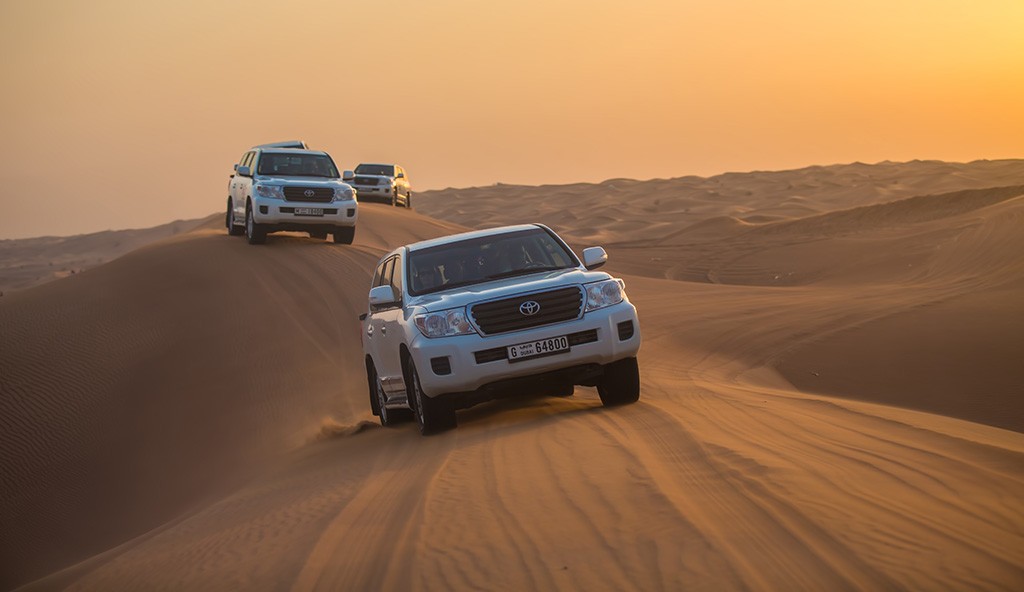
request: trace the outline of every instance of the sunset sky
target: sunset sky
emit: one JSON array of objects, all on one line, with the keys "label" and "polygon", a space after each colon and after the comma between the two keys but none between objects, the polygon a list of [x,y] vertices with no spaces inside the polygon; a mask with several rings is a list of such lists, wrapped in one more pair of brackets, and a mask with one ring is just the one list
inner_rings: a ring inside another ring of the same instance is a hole
[{"label": "sunset sky", "polygon": [[858,161],[937,159],[957,161],[1024,157],[1024,0],[865,0],[841,3],[818,0],[631,0],[444,0],[243,2],[113,0],[39,1],[0,3],[0,134],[0,239],[146,226],[223,211],[230,165],[252,144],[298,138],[329,152],[343,169],[364,161],[401,163],[418,190],[504,183],[536,184],[700,175]]}]

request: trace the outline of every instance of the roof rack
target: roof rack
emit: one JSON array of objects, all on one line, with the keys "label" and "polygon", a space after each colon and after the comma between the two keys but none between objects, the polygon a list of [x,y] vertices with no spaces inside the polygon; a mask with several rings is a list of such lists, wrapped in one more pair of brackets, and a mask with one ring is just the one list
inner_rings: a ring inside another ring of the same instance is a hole
[{"label": "roof rack", "polygon": [[252,148],[279,148],[302,149],[309,149],[306,143],[302,141],[295,140],[293,141],[288,141],[256,145]]}]

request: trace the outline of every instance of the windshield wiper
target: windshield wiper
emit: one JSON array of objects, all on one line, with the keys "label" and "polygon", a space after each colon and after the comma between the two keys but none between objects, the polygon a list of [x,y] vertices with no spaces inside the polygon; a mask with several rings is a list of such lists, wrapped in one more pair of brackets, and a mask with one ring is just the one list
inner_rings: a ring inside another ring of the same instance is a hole
[{"label": "windshield wiper", "polygon": [[557,266],[544,266],[540,267],[524,268],[498,273],[486,276],[485,280],[493,280],[535,273],[566,269],[565,267]]},{"label": "windshield wiper", "polygon": [[477,279],[473,280],[468,280],[443,284],[418,292],[417,295],[425,295],[448,290],[455,288],[462,287],[479,283],[485,280],[481,279]]},{"label": "windshield wiper", "polygon": [[489,281],[522,275],[566,269],[571,269],[570,267],[558,266],[544,266],[525,269],[512,270],[475,279],[448,283],[439,285],[416,293],[416,295],[425,295]]}]

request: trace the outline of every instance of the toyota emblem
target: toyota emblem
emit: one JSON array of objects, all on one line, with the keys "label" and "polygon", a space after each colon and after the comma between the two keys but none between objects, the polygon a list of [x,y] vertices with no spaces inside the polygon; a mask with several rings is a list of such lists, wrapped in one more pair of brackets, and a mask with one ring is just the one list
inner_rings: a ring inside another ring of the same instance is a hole
[{"label": "toyota emblem", "polygon": [[315,193],[313,189],[306,189],[304,192],[304,196],[307,198],[311,198],[314,197]]},{"label": "toyota emblem", "polygon": [[524,302],[520,305],[519,309],[522,314],[526,316],[532,316],[536,314],[540,311],[540,304],[533,300]]}]

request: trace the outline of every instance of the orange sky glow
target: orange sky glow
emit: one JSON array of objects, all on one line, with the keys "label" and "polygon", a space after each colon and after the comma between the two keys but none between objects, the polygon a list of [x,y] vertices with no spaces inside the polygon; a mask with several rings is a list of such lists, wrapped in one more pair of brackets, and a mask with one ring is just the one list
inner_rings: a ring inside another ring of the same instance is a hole
[{"label": "orange sky glow", "polygon": [[221,211],[231,164],[252,144],[297,138],[330,152],[343,169],[362,161],[397,162],[407,167],[416,190],[504,183],[538,184],[700,175],[858,161],[937,159],[957,161],[1024,157],[1024,3],[1019,0],[866,0],[854,3],[801,0],[635,0],[629,3],[598,0],[391,1],[221,2],[186,0],[158,4],[125,0],[0,4],[0,134],[0,239],[149,226]]}]

